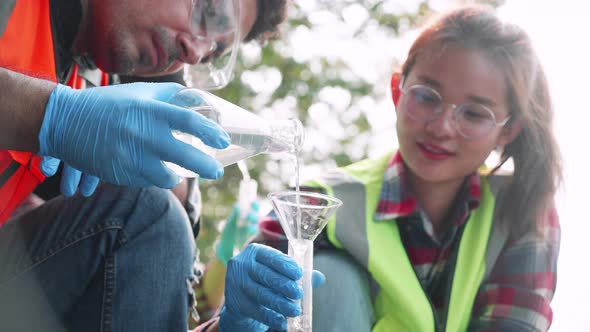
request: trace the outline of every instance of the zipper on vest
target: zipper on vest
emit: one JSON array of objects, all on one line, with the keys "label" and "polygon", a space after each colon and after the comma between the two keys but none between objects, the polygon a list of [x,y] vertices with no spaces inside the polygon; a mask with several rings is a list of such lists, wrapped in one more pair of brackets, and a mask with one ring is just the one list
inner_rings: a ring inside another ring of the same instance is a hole
[{"label": "zipper on vest", "polygon": [[433,317],[434,325],[434,332],[442,332],[444,331],[439,324],[439,321],[437,313],[433,304],[424,287],[420,281],[418,280],[420,280],[413,267],[412,266],[412,270],[418,281],[423,292],[423,293],[427,299],[430,306]]},{"label": "zipper on vest", "polygon": [[443,328],[442,331],[445,331],[448,317],[449,308],[452,289],[453,281],[456,269],[458,255],[461,241],[466,224],[466,223],[461,226],[459,230],[459,234],[457,234],[457,238],[455,244],[456,247],[451,256],[451,261],[446,263],[452,264],[446,268],[451,268],[451,273],[449,278],[447,280],[447,285],[445,293],[445,304],[443,312],[443,315],[441,323]]},{"label": "zipper on vest", "polygon": [[[429,302],[433,316],[434,322],[434,332],[442,332],[445,330],[444,325],[441,325],[441,322],[439,318],[436,310],[429,296],[427,294],[426,296]],[[424,292],[424,287],[423,290]]]}]

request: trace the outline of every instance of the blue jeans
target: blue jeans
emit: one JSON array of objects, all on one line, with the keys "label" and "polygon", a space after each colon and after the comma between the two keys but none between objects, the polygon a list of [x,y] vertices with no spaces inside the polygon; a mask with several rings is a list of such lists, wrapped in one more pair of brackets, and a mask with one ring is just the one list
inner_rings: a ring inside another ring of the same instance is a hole
[{"label": "blue jeans", "polygon": [[187,215],[180,203],[168,190],[156,188],[126,188],[102,184],[90,198],[78,196],[70,198],[58,197],[31,211],[10,220],[0,229],[0,330],[13,332],[26,331],[122,331],[126,332],[145,331],[187,331],[188,312],[192,304],[192,292],[191,283],[195,277],[193,268],[196,249]]},{"label": "blue jeans", "polygon": [[374,323],[374,315],[369,284],[369,273],[363,268],[354,262],[352,258],[343,252],[333,250],[331,251],[320,251],[314,257],[314,268],[320,271],[326,275],[326,283],[313,291],[313,315],[312,322],[314,331],[331,332],[351,331],[360,332],[370,332]]}]

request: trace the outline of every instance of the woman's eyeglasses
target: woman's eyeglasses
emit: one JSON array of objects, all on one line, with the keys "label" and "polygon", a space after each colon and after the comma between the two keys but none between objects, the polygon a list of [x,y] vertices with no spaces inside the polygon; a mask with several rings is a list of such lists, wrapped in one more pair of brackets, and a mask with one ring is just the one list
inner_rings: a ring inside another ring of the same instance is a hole
[{"label": "woman's eyeglasses", "polygon": [[[510,116],[506,117],[503,121],[497,122],[493,111],[484,105],[477,103],[468,102],[460,105],[450,104],[453,109],[453,124],[456,130],[465,138],[474,139],[480,138],[490,133],[493,128],[503,126],[509,121]],[[413,85],[407,88],[402,87],[404,80],[401,80],[399,89],[405,97],[403,101],[403,108],[407,115],[414,120],[426,123],[438,117],[445,110],[445,105],[439,93],[434,89],[424,85]]]}]

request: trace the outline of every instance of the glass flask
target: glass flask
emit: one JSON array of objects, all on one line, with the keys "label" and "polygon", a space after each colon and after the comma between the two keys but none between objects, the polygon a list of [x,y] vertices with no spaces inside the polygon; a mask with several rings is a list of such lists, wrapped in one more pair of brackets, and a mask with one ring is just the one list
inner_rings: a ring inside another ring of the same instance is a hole
[{"label": "glass flask", "polygon": [[[285,152],[294,154],[300,149],[304,139],[304,131],[301,123],[298,119],[280,120],[268,120],[227,101],[208,92],[192,88],[186,88],[177,92],[168,102],[197,112],[220,125],[231,136],[231,145],[224,149],[215,149],[204,144],[199,138],[183,132],[173,131],[174,137],[186,143],[190,144],[219,161],[225,167],[247,158],[263,153],[280,153]],[[165,164],[176,172],[180,177],[195,177],[196,174],[177,165],[167,162]]]}]

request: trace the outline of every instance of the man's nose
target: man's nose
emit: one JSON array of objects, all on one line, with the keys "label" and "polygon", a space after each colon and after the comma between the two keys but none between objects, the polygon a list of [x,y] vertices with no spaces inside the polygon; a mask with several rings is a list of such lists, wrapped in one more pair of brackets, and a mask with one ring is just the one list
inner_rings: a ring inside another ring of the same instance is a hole
[{"label": "man's nose", "polygon": [[197,38],[192,36],[184,35],[179,36],[177,41],[179,50],[179,61],[189,64],[197,64],[201,62],[203,58],[207,57],[215,51],[216,47],[215,41],[210,40],[203,38]]}]

